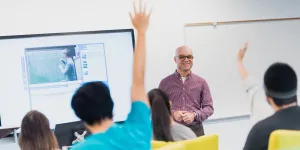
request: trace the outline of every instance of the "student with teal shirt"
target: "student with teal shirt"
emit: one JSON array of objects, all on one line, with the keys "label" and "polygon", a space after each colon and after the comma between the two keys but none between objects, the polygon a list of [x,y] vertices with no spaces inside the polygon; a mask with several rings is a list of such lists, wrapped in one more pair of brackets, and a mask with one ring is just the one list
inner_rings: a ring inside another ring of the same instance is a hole
[{"label": "student with teal shirt", "polygon": [[147,14],[145,8],[142,9],[142,4],[140,4],[140,10],[138,13],[135,8],[134,16],[130,14],[133,25],[137,31],[137,42],[133,62],[133,79],[131,89],[131,94],[132,104],[131,111],[126,121],[122,124],[114,124],[112,120],[113,116],[113,108],[114,104],[111,97],[108,87],[102,82],[93,82],[87,83],[77,90],[72,98],[71,105],[75,113],[85,124],[87,128],[92,134],[82,142],[72,146],[71,150],[136,150],[150,150],[151,148],[152,131],[151,114],[144,83],[145,61],[146,54],[145,49],[145,38],[149,20],[150,14]]}]

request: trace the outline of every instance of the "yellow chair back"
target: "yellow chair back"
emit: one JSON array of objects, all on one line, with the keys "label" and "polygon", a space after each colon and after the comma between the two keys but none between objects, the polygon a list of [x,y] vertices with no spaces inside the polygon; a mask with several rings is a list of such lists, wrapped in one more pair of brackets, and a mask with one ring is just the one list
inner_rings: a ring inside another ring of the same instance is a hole
[{"label": "yellow chair back", "polygon": [[300,150],[300,131],[288,130],[276,130],[271,133],[269,140],[268,150]]},{"label": "yellow chair back", "polygon": [[154,150],[158,150],[167,149],[169,146],[169,149],[175,150],[196,150],[200,149],[211,150],[218,150],[218,135],[214,134],[212,135],[207,135],[199,137],[195,139],[181,141],[173,142],[172,142],[152,141],[152,149]]}]

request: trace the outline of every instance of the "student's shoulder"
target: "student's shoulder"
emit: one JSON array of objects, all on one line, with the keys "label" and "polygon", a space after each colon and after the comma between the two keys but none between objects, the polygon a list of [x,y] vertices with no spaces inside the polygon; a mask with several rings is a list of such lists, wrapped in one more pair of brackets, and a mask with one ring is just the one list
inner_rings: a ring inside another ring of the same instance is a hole
[{"label": "student's shoulder", "polygon": [[179,140],[183,140],[192,139],[197,137],[193,131],[189,128],[185,126],[178,123],[176,123],[171,126],[172,135]]},{"label": "student's shoulder", "polygon": [[133,102],[132,103],[131,110],[127,118],[126,123],[135,123],[139,122],[142,123],[140,122],[148,123],[149,121],[150,115],[151,117],[151,112],[150,108],[145,102],[141,101],[135,101]]},{"label": "student's shoulder", "polygon": [[145,110],[146,111],[150,110],[150,109],[146,103],[142,101],[135,101],[133,102],[132,103],[132,109]]},{"label": "student's shoulder", "polygon": [[174,128],[172,129],[179,131],[183,133],[194,133],[191,129],[181,124],[177,123],[175,123],[172,127]]},{"label": "student's shoulder", "polygon": [[255,131],[263,133],[263,132],[267,132],[275,127],[273,127],[274,125],[274,121],[276,120],[276,116],[274,115],[272,115],[256,123],[252,128],[252,130],[256,130]]},{"label": "student's shoulder", "polygon": [[175,129],[179,129],[186,130],[191,129],[183,125],[178,123],[174,123],[171,127]]},{"label": "student's shoulder", "polygon": [[88,140],[84,141],[75,145],[70,149],[73,150],[83,150],[98,149],[104,149],[105,147],[105,145],[99,141],[93,140]]}]

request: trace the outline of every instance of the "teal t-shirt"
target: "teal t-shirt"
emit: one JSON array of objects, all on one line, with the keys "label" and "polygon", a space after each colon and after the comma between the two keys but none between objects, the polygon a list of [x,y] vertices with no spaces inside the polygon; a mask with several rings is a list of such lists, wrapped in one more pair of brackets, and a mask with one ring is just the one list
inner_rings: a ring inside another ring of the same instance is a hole
[{"label": "teal t-shirt", "polygon": [[126,121],[122,124],[115,124],[109,128],[106,132],[91,135],[82,142],[75,145],[71,150],[130,150],[151,150],[151,144],[150,144],[152,137],[152,125],[150,115],[151,114],[150,109],[145,103],[138,101],[132,103],[131,111]]}]

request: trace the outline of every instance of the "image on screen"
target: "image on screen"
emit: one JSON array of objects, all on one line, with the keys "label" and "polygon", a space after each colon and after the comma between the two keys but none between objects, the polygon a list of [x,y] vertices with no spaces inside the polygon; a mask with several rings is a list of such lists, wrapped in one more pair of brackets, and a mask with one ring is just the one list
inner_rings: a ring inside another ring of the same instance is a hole
[{"label": "image on screen", "polygon": [[[104,47],[102,43],[86,44],[70,45],[47,47],[42,47],[26,48],[25,52],[27,68],[27,72],[23,73],[28,75],[28,79],[28,83],[30,87],[35,87],[56,86],[62,83],[72,82],[77,81],[76,83],[80,82],[101,81],[107,83],[106,65]],[[25,77],[24,80],[27,80]]]},{"label": "image on screen", "polygon": [[25,50],[26,52],[27,64],[28,64],[29,84],[43,84],[60,82],[69,81],[75,81],[82,78],[81,74],[76,73],[81,72],[80,69],[75,62],[77,58],[74,45],[70,46],[51,47],[41,48],[29,48]]}]

